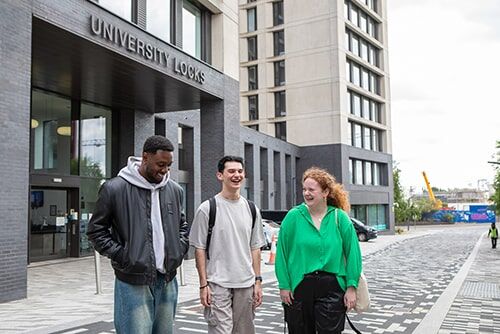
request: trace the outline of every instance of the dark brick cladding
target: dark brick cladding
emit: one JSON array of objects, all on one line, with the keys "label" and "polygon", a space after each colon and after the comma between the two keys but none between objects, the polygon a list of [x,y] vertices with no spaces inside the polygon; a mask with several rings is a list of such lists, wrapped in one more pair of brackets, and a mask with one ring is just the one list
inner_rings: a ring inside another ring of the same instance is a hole
[{"label": "dark brick cladding", "polygon": [[31,75],[31,1],[0,1],[0,8],[0,124],[0,178],[1,182],[0,189],[0,302],[9,301],[26,297],[27,285],[27,229],[29,162],[30,89]]}]

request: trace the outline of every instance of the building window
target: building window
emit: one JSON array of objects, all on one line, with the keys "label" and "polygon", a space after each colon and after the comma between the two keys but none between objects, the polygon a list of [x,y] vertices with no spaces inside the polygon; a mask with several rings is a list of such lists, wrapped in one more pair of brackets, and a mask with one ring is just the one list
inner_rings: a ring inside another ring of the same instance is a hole
[{"label": "building window", "polygon": [[253,96],[248,96],[248,105],[249,119],[250,121],[257,120],[259,119],[258,100],[258,95],[251,95]]},{"label": "building window", "polygon": [[253,65],[255,66],[249,66],[248,69],[248,89],[250,90],[254,90],[258,89],[258,80],[257,65]]},{"label": "building window", "polygon": [[257,30],[257,14],[256,7],[255,7],[247,10],[247,30],[248,32],[252,32]]},{"label": "building window", "polygon": [[275,137],[282,140],[286,141],[286,122],[279,122],[275,123]]},{"label": "building window", "polygon": [[281,117],[286,116],[286,95],[285,91],[279,91],[281,92],[276,92],[274,93],[275,103],[275,117]]},{"label": "building window", "polygon": [[357,184],[362,185],[363,183],[363,164],[361,160],[355,160],[354,169],[355,177],[354,184]]},{"label": "building window", "polygon": [[248,61],[252,61],[257,59],[258,57],[257,37],[258,36],[252,36],[247,39],[248,49]]},{"label": "building window", "polygon": [[170,36],[171,28],[170,30],[171,20],[171,0],[148,0],[146,3],[146,30],[156,36],[167,42],[170,42]]},{"label": "building window", "polygon": [[353,146],[356,147],[361,148],[362,146],[362,130],[361,125],[357,124],[354,124],[353,140]]},{"label": "building window", "polygon": [[283,55],[285,51],[284,40],[284,31],[282,30],[273,33],[274,45],[274,56],[279,56]]},{"label": "building window", "polygon": [[285,84],[285,62],[286,61],[282,60],[280,61],[274,62],[274,82],[275,86],[281,86]]},{"label": "building window", "polygon": [[273,2],[273,25],[275,26],[280,25],[284,23],[284,15],[283,1],[276,1],[278,2]]},{"label": "building window", "polygon": [[97,3],[108,10],[121,17],[129,21],[132,21],[133,5],[136,2],[132,0],[98,0]]},{"label": "building window", "polygon": [[195,6],[191,3],[187,1],[183,1],[182,20],[182,46],[183,50],[194,57],[201,58],[201,13],[200,9]]},{"label": "building window", "polygon": [[250,125],[247,127],[256,131],[259,131],[259,125],[257,124],[253,124],[255,125]]}]

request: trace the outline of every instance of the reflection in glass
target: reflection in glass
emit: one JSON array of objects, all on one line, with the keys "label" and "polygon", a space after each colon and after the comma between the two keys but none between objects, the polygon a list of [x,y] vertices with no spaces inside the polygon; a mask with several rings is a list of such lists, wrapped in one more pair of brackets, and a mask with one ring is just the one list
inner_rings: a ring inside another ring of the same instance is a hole
[{"label": "reflection in glass", "polygon": [[31,128],[32,142],[32,168],[40,172],[64,174],[70,174],[70,154],[73,137],[59,134],[62,128],[71,129],[71,100],[37,90],[32,90],[32,113],[31,118],[36,121],[37,126]]},{"label": "reflection in glass", "polygon": [[80,175],[98,178],[106,178],[111,176],[111,111],[105,108],[89,104],[82,103],[81,108],[80,139]]},{"label": "reflection in glass", "polygon": [[256,9],[255,7],[247,10],[247,30],[248,32],[252,32],[256,30],[257,28],[257,22]]},{"label": "reflection in glass", "polygon": [[200,9],[195,6],[187,1],[183,1],[182,20],[182,44],[183,50],[194,57],[201,58],[201,13]]},{"label": "reflection in glass", "polygon": [[151,33],[155,35],[165,41],[170,42],[170,11],[171,5],[170,0],[148,0],[146,3],[146,13],[147,11],[146,19],[146,30]]},{"label": "reflection in glass", "polygon": [[97,199],[98,191],[104,180],[97,178],[80,178],[80,208],[81,212],[80,217],[80,248],[79,250],[80,256],[88,255],[92,253],[93,251],[92,247],[88,239],[86,234],[89,222],[95,209]]},{"label": "reflection in glass", "polygon": [[132,0],[98,0],[97,2],[103,7],[129,21],[132,21]]}]

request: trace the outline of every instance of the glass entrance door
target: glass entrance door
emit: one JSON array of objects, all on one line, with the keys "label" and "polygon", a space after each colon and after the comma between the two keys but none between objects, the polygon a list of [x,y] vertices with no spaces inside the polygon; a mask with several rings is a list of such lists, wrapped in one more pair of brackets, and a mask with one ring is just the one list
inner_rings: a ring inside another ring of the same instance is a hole
[{"label": "glass entrance door", "polygon": [[65,257],[69,255],[68,242],[69,241],[68,234],[69,230],[68,225],[68,190],[44,188],[32,188],[31,192],[30,239],[30,262]]}]

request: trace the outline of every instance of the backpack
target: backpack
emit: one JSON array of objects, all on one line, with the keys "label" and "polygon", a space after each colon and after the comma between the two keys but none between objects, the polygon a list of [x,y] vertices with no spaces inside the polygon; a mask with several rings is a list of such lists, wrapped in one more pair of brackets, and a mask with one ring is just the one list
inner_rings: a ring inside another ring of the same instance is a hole
[{"label": "backpack", "polygon": [[[216,202],[215,197],[211,197],[209,200],[209,214],[208,229],[206,245],[206,253],[207,259],[210,259],[209,254],[209,248],[212,234],[213,228],[215,224],[216,210]],[[250,201],[251,200],[246,200],[251,212],[252,216],[252,231],[254,227],[256,220],[256,208],[254,202]]]}]

